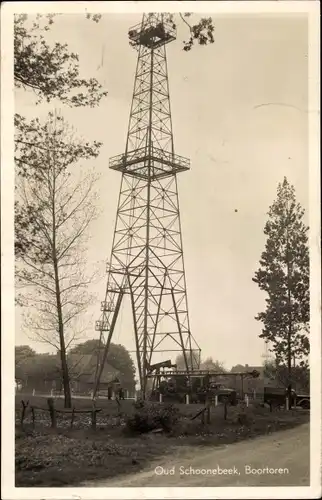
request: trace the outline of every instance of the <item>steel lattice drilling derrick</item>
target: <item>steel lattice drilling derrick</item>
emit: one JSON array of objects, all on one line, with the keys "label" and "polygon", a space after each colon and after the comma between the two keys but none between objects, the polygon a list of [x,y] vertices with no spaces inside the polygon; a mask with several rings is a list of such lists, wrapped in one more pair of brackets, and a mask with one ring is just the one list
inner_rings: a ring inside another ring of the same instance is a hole
[{"label": "steel lattice drilling derrick", "polygon": [[139,51],[125,152],[110,159],[109,168],[122,172],[122,176],[111,256],[107,269],[108,275],[105,299],[101,306],[101,319],[95,323],[105,347],[103,358],[98,361],[95,394],[98,387],[123,295],[129,293],[132,309],[139,375],[142,392],[145,397],[147,376],[155,353],[183,353],[186,369],[199,366],[199,347],[191,335],[189,322],[177,183],[177,174],[190,168],[190,160],[174,153],[166,52],[165,45],[176,39],[175,26],[165,20],[166,14],[143,14],[142,23],[129,31],[130,44]]}]

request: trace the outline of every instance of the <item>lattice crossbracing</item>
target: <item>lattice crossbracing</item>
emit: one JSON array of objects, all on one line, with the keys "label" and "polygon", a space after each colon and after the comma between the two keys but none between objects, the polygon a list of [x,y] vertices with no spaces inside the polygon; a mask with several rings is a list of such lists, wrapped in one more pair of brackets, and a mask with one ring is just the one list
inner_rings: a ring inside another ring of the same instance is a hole
[{"label": "lattice crossbracing", "polygon": [[[165,45],[176,38],[173,26],[166,21],[163,14],[144,15],[141,25],[130,30],[129,34],[131,42],[139,51],[125,153],[110,159],[110,168],[121,172],[122,176],[111,256],[107,270],[108,276],[105,298],[101,305],[101,316],[95,325],[105,346],[103,360],[98,356],[96,392],[118,314],[123,295],[129,293],[131,300],[138,367],[142,392],[145,397],[147,373],[155,352],[175,352],[184,354],[187,369],[198,364],[195,354],[199,349],[190,332],[178,197],[177,174],[190,168],[189,160],[174,153],[166,54]],[[172,345],[170,350],[169,339]]]}]

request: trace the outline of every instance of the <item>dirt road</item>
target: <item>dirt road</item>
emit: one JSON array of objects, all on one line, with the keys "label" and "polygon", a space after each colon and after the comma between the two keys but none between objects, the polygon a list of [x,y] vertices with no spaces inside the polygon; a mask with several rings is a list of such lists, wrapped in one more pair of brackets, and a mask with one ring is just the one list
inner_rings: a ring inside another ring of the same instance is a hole
[{"label": "dirt road", "polygon": [[225,486],[309,486],[309,424],[305,424],[292,429],[278,432],[251,440],[219,447],[180,448],[169,458],[160,458],[151,464],[150,467],[134,475],[121,476],[108,480],[83,483],[81,486],[92,487],[116,487],[187,486],[195,487],[202,486],[214,487]]}]

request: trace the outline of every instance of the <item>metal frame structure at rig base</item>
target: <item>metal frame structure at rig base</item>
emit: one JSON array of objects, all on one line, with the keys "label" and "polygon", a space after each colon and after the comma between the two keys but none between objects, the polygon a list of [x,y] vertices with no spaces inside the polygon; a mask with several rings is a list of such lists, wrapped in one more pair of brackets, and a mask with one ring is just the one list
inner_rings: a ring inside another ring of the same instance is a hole
[{"label": "metal frame structure at rig base", "polygon": [[235,379],[240,376],[242,386],[241,391],[243,394],[243,383],[245,378],[251,378],[255,379],[259,377],[260,373],[256,370],[241,372],[219,372],[214,370],[200,369],[196,369],[190,372],[183,370],[178,370],[175,365],[172,365],[164,363],[164,366],[155,365],[154,370],[148,373],[147,377],[153,380],[153,389],[157,391],[162,380],[168,380],[172,378],[178,378],[179,377],[187,380],[186,393],[188,394],[192,392],[193,388],[192,380],[199,379],[201,386],[205,383],[208,384],[215,383],[218,378],[230,378]]},{"label": "metal frame structure at rig base", "polygon": [[95,397],[124,294],[129,294],[132,310],[138,367],[142,396],[145,398],[149,368],[155,360],[155,353],[182,353],[187,373],[192,366],[198,368],[200,361],[200,348],[191,334],[189,321],[177,182],[177,174],[189,169],[190,163],[188,159],[175,154],[174,148],[169,94],[167,62],[165,45],[176,39],[175,27],[164,14],[143,14],[142,23],[129,31],[130,44],[138,50],[138,57],[125,152],[110,159],[109,168],[119,171],[122,175],[111,255],[107,270],[108,275],[105,298],[101,305],[101,317],[96,323],[96,329],[100,334],[100,347],[97,357],[96,380],[94,392]]}]

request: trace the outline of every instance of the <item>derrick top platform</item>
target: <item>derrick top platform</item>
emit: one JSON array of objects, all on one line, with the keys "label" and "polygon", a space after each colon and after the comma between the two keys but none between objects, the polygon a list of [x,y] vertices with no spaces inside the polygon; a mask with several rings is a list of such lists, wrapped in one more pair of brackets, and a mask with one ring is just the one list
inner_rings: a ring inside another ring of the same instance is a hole
[{"label": "derrick top platform", "polygon": [[152,15],[147,16],[145,21],[131,28],[128,33],[131,46],[137,47],[141,45],[151,49],[154,49],[166,44],[176,39],[176,29],[174,23],[169,20],[164,19],[164,15]]}]

